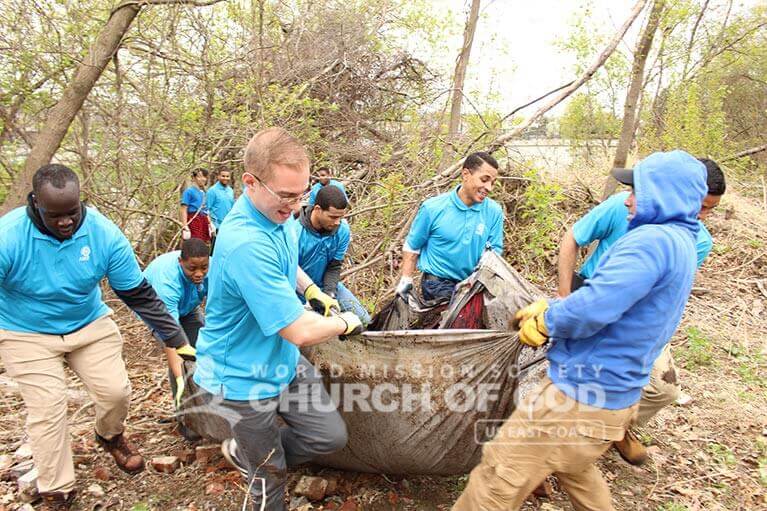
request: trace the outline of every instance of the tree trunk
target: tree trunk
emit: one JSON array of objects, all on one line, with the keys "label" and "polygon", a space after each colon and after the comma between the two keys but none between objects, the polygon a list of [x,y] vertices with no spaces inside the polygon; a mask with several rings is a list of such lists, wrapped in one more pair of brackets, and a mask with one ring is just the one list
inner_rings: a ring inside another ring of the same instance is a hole
[{"label": "tree trunk", "polygon": [[478,19],[480,6],[480,0],[472,0],[470,11],[465,26],[462,48],[456,62],[451,99],[451,108],[448,129],[448,141],[453,142],[457,137],[460,125],[461,117],[461,110],[465,77]]},{"label": "tree trunk", "polygon": [[[489,144],[486,150],[491,153],[496,151],[502,147],[510,140],[519,135],[555,106],[568,97],[590,79],[606,61],[614,51],[644,7],[647,0],[638,0],[634,6],[628,18],[618,30],[592,64],[575,80],[570,83],[523,122],[497,138]],[[414,187],[419,189],[444,186],[455,178],[461,171],[463,159],[454,163],[433,177]]]},{"label": "tree trunk", "polygon": [[79,65],[74,77],[63,92],[61,99],[51,108],[44,126],[37,137],[23,168],[15,180],[0,210],[1,215],[22,204],[31,187],[32,177],[37,169],[49,163],[61,144],[72,122],[109,61],[118,49],[124,35],[141,9],[141,3],[124,3],[114,10],[83,62]]},{"label": "tree trunk", "polygon": [[[622,128],[612,167],[624,168],[634,139],[635,127],[635,119],[638,114],[637,109],[637,103],[643,87],[645,66],[655,33],[659,25],[662,10],[664,6],[664,0],[654,0],[647,23],[639,39],[632,68],[631,78],[624,106],[624,112]],[[618,182],[609,176],[606,182],[602,198],[603,200],[614,192],[617,187]]]}]

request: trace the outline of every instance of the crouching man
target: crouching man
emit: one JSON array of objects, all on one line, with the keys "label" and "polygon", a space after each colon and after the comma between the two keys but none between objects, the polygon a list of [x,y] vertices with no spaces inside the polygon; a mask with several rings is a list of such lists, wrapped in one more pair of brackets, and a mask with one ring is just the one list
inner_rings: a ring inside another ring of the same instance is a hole
[{"label": "crouching man", "polygon": [[587,284],[562,300],[540,300],[518,312],[521,342],[538,347],[551,337],[552,343],[547,355],[550,365],[548,376],[499,429],[496,437],[484,446],[481,463],[473,470],[466,488],[453,510],[515,510],[548,475],[555,474],[577,510],[613,511],[609,489],[594,463],[614,442],[621,440],[628,425],[635,419],[639,400],[654,363],[678,325],[691,290],[696,269],[697,216],[707,190],[705,165],[683,151],[651,154],[633,170],[621,169],[613,175],[634,189],[627,201],[630,219],[627,231],[600,260]]},{"label": "crouching man", "polygon": [[340,281],[342,265],[351,240],[351,231],[348,223],[344,218],[348,205],[347,198],[341,190],[334,186],[326,186],[318,192],[314,205],[308,205],[302,208],[299,218],[301,228],[299,238],[299,267],[315,282],[321,282],[323,292],[337,299],[341,310],[355,312],[365,326],[370,322],[370,315],[353,293]]},{"label": "crouching man", "polygon": [[16,208],[0,219],[0,354],[7,372],[18,382],[27,410],[27,427],[38,477],[37,487],[44,500],[43,510],[68,509],[75,496],[75,477],[67,419],[67,383],[64,371],[64,362],[79,376],[95,406],[95,432],[97,441],[111,454],[120,469],[131,474],[143,471],[145,461],[124,434],[131,388],[122,355],[123,339],[103,300],[99,283],[106,276],[111,287],[122,300],[161,336],[170,364],[180,375],[180,359],[175,348],[188,348],[186,337],[142,275],[129,242],[118,227],[94,209],[85,207],[80,201],[80,190],[78,176],[66,166],[53,164],[42,167],[35,173],[27,207]]},{"label": "crouching man", "polygon": [[[316,370],[299,352],[299,347],[314,345],[339,335],[358,333],[363,328],[355,313],[345,312],[329,317],[305,310],[295,291],[302,292],[313,305],[322,302],[326,313],[339,306],[336,301],[320,291],[298,267],[299,224],[295,218],[309,181],[309,159],[302,145],[283,129],[271,128],[257,133],[246,146],[242,179],[244,191],[223,223],[211,261],[206,322],[197,340],[197,368],[193,378],[203,391],[202,400],[208,403],[209,412],[231,419],[233,437],[222,444],[223,455],[246,476],[255,509],[285,510],[284,495],[288,466],[307,462],[316,456],[340,450],[347,441],[346,427],[325,389]],[[277,421],[278,414],[284,420],[283,427]]]},{"label": "crouching man", "polygon": [[[152,286],[174,319],[182,328],[191,346],[195,348],[199,330],[204,324],[204,317],[200,307],[207,294],[207,274],[209,266],[209,246],[197,237],[183,241],[181,250],[167,253],[156,258],[144,270],[143,275]],[[176,410],[180,409],[185,389],[184,377],[174,376],[173,371],[169,370],[169,382]],[[199,436],[185,427],[179,419],[179,429],[183,436],[191,441],[198,440]],[[153,332],[156,338],[159,333]]]}]

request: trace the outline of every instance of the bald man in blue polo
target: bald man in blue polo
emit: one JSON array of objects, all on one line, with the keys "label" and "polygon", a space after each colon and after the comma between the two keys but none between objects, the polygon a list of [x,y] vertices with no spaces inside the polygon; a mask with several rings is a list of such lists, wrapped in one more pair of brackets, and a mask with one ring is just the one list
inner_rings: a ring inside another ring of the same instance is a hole
[{"label": "bald man in blue polo", "polygon": [[486,152],[477,152],[468,156],[463,165],[461,184],[451,191],[427,200],[421,205],[404,244],[401,277],[396,291],[401,297],[413,288],[413,275],[416,268],[422,272],[421,288],[423,298],[428,301],[450,299],[457,283],[466,278],[474,271],[485,249],[490,248],[500,254],[503,247],[503,212],[500,205],[488,197],[498,173],[498,162]]}]

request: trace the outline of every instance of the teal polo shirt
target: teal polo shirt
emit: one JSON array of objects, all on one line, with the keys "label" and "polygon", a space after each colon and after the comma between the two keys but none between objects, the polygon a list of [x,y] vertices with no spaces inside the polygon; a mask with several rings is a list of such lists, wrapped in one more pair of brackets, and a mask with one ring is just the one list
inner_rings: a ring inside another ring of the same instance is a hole
[{"label": "teal polo shirt", "polygon": [[225,218],[234,205],[234,192],[231,186],[224,187],[220,182],[217,182],[208,189],[206,193],[209,216],[217,230]]},{"label": "teal polo shirt", "polygon": [[162,255],[153,260],[144,270],[143,275],[155,290],[159,297],[163,301],[171,315],[178,321],[180,317],[186,316],[192,312],[201,304],[207,293],[207,276],[199,286],[187,278],[179,262],[181,251],[174,251]]},{"label": "teal polo shirt", "polygon": [[[628,231],[628,219],[629,211],[624,203],[631,192],[621,192],[610,197],[591,210],[573,225],[573,235],[578,246],[583,247],[595,241],[600,241],[591,256],[583,264],[579,272],[585,279],[592,278],[598,262],[611,246]],[[713,247],[713,240],[708,230],[702,222],[698,221],[700,228],[698,232],[696,242],[697,264],[699,268]]]},{"label": "teal polo shirt", "polygon": [[[309,204],[314,205],[316,200],[316,196],[323,187],[323,186],[320,182],[316,182],[312,187],[310,191]],[[344,194],[348,201],[348,196],[345,188],[343,184],[337,180],[331,179],[326,187],[331,185],[338,187]]]},{"label": "teal polo shirt", "polygon": [[343,219],[335,232],[326,234],[305,228],[299,224],[300,231],[299,242],[299,265],[310,278],[321,287],[328,264],[335,260],[342,261],[348,249],[351,237],[351,232],[347,221]]},{"label": "teal polo shirt", "polygon": [[70,239],[60,241],[39,231],[27,215],[25,207],[19,207],[0,218],[0,324],[0,329],[23,332],[62,335],[71,333],[112,312],[103,301],[99,283],[106,276],[112,289],[123,291],[131,290],[142,283],[143,277],[130,244],[118,227],[95,209],[88,207],[83,223]]},{"label": "teal polo shirt", "polygon": [[499,204],[489,198],[470,206],[466,206],[458,195],[459,186],[451,191],[429,199],[423,202],[418,211],[405,242],[405,250],[419,252],[418,270],[443,278],[460,281],[468,277],[476,267],[484,250],[488,246],[500,254],[503,247],[503,213]]},{"label": "teal polo shirt", "polygon": [[187,206],[187,212],[190,216],[199,210],[201,215],[208,215],[208,210],[206,202],[206,195],[204,191],[194,186],[189,186],[182,194],[181,204]]},{"label": "teal polo shirt", "polygon": [[223,224],[211,262],[208,278],[208,300],[206,308],[206,324],[200,332],[197,344],[197,367],[194,377],[196,383],[211,393],[220,395],[229,400],[259,400],[276,396],[293,380],[299,357],[298,347],[279,336],[278,332],[298,319],[305,311],[295,291],[298,262],[298,221],[292,218],[283,224],[275,224],[254,207],[247,195],[243,194],[236,202]]}]

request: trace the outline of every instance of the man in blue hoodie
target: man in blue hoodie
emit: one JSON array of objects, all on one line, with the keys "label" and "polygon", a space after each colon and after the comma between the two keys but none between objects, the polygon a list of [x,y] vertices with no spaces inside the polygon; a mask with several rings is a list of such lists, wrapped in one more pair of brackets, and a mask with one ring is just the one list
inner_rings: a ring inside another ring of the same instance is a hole
[{"label": "man in blue hoodie", "polygon": [[[628,232],[628,208],[626,204],[630,196],[630,192],[622,192],[612,196],[594,208],[574,224],[563,236],[560,246],[558,268],[558,297],[564,298],[591,278],[600,259],[617,240]],[[676,401],[681,393],[669,344],[657,359],[648,384],[644,389],[640,401],[636,426],[643,426],[665,406]],[[717,163],[709,159],[700,159],[707,171],[707,194],[703,200],[698,217],[699,229],[696,239],[697,265],[699,268],[713,247],[713,240],[703,221],[719,203],[726,189],[725,176]],[[642,465],[648,457],[645,447],[633,431],[629,430],[623,440],[615,443],[616,448],[625,461],[635,465]],[[585,247],[598,240],[597,247],[584,263],[578,272],[574,272],[579,247]]]},{"label": "man in blue hoodie", "polygon": [[696,272],[695,240],[699,227],[697,215],[706,192],[706,172],[703,164],[683,151],[652,154],[634,168],[613,172],[618,180],[634,187],[628,202],[630,218],[628,232],[603,255],[589,283],[563,299],[537,301],[517,313],[516,318],[520,323],[520,341],[538,347],[551,337],[552,343],[547,356],[550,365],[547,378],[518,407],[484,448],[481,462],[472,472],[466,488],[453,510],[517,510],[529,494],[550,474],[555,474],[577,510],[613,510],[609,489],[594,463],[615,441],[621,440],[628,425],[634,420],[643,387],[647,384],[653,363],[679,324]]}]

